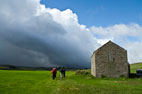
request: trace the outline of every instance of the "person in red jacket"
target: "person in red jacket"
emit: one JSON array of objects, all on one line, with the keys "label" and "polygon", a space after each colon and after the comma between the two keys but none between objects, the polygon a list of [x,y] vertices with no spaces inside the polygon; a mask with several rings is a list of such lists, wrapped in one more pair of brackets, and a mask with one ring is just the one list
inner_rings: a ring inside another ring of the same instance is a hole
[{"label": "person in red jacket", "polygon": [[53,68],[51,71],[53,81],[56,77],[57,72],[56,68]]}]

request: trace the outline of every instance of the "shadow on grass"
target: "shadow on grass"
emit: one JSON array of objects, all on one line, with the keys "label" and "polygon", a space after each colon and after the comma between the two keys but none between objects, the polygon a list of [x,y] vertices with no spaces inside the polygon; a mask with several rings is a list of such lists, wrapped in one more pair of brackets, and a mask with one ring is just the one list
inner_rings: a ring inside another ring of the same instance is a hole
[{"label": "shadow on grass", "polygon": [[138,75],[135,73],[130,73],[129,78],[142,78],[142,75]]}]

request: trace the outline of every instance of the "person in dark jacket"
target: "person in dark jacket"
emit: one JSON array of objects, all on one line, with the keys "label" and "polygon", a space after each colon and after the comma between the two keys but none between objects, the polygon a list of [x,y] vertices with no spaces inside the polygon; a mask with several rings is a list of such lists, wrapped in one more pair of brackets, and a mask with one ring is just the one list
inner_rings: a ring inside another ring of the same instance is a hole
[{"label": "person in dark jacket", "polygon": [[53,81],[56,77],[57,72],[56,68],[53,68],[51,71]]},{"label": "person in dark jacket", "polygon": [[65,70],[66,69],[62,68],[61,67],[60,72],[61,79],[64,78],[65,78]]}]

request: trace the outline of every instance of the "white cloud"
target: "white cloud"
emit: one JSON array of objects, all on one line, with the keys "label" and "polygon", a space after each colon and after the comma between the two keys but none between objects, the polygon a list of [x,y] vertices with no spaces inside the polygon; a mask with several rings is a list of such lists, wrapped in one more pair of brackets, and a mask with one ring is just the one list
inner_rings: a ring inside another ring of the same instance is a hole
[{"label": "white cloud", "polygon": [[117,24],[112,26],[104,27],[96,27],[94,26],[90,28],[90,30],[94,36],[95,37],[97,38],[98,42],[102,44],[108,40],[109,39],[115,42],[125,48],[128,52],[128,57],[129,63],[133,63],[142,61],[142,53],[141,49],[142,43],[142,36],[141,38],[142,32],[142,26],[133,23],[133,24],[126,25],[124,24]]},{"label": "white cloud", "polygon": [[[34,62],[39,65],[54,65],[63,66],[84,67],[90,67],[90,59],[92,52],[99,44],[98,45],[96,38],[90,33],[88,27],[87,29],[85,25],[80,25],[78,22],[78,16],[69,9],[67,9],[63,11],[61,11],[55,8],[53,9],[49,8],[45,8],[44,6],[39,4],[39,0],[27,0],[23,1],[21,6],[19,7],[20,2],[15,2],[18,0],[14,0],[11,5],[10,0],[6,1],[8,2],[2,2],[0,5],[3,3],[3,4],[9,6],[7,7],[6,7],[8,11],[5,11],[7,12],[9,16],[8,17],[4,10],[4,12],[0,12],[0,20],[2,20],[0,24],[2,24],[1,29],[0,36],[2,40],[0,40],[0,43],[5,45],[7,42],[9,46],[3,47],[0,49],[3,50],[10,49],[14,51],[14,50],[18,48],[19,50],[18,52],[12,52],[11,54],[11,51],[7,52],[5,56],[7,56],[13,58],[13,59],[5,60],[7,59],[2,59],[3,61],[1,62],[11,62],[11,64],[13,64],[20,65],[20,60],[22,60],[21,64],[26,62],[27,63],[23,65],[26,65],[28,64],[33,66]],[[0,6],[1,10],[6,8],[2,6]],[[18,55],[18,60],[15,59]],[[9,24],[9,21],[11,21],[11,24]],[[24,60],[21,58],[25,58]],[[11,56],[13,54],[12,53],[15,55]],[[39,59],[34,59],[37,58]]]},{"label": "white cloud", "polygon": [[106,43],[111,40],[114,40],[112,39],[97,39],[97,42],[101,44],[102,45]]}]

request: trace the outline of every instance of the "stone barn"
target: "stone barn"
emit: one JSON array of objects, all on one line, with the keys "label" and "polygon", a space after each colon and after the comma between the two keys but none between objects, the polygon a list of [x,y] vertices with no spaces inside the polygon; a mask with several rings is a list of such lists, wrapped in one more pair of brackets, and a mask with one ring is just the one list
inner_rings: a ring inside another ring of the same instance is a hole
[{"label": "stone barn", "polygon": [[95,51],[94,52],[91,58],[91,74],[96,77],[110,77],[114,78],[123,77],[129,77],[129,65],[127,59],[127,51],[125,49],[110,41],[108,42],[101,47]]}]

